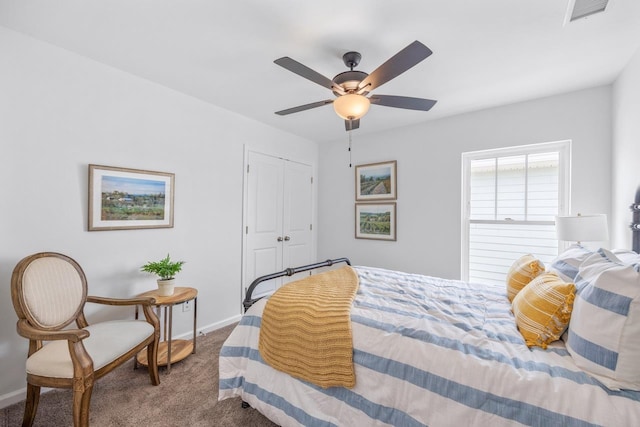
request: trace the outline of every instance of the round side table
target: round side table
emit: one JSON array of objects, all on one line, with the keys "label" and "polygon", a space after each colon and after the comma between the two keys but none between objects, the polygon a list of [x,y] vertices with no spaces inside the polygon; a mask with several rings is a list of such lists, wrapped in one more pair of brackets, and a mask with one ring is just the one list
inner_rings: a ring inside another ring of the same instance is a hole
[{"label": "round side table", "polygon": [[[167,366],[167,374],[170,373],[171,364],[179,361],[196,352],[197,296],[197,289],[189,287],[175,287],[174,294],[169,296],[161,296],[157,289],[139,294],[138,297],[152,297],[156,300],[154,305],[157,309],[158,318],[162,318],[163,324],[162,332],[163,340],[159,343],[158,354],[158,366]],[[179,339],[175,340],[172,339],[172,327],[173,307],[184,303],[191,300],[194,300],[193,315],[193,336],[192,340]],[[146,349],[138,353],[135,360],[141,365],[148,366],[147,353]],[[136,305],[136,310],[135,317],[138,318],[138,308]],[[162,307],[165,313],[161,316]]]}]

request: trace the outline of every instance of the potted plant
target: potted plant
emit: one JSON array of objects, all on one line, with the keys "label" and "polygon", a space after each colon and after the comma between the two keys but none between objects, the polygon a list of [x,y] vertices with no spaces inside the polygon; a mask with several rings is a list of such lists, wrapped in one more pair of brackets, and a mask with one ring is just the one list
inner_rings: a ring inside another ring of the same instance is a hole
[{"label": "potted plant", "polygon": [[174,294],[175,280],[175,275],[181,271],[184,261],[171,261],[169,254],[167,256],[159,261],[153,262],[150,261],[141,267],[141,271],[142,271],[154,274],[158,276],[157,281],[160,296],[168,296]]}]

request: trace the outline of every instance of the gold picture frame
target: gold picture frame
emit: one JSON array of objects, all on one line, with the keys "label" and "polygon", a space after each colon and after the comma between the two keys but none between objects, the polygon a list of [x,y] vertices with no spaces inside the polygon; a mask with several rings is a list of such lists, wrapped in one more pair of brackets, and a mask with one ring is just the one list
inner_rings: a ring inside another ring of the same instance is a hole
[{"label": "gold picture frame", "polygon": [[356,165],[355,171],[355,179],[356,201],[397,200],[397,160],[384,162]]},{"label": "gold picture frame", "polygon": [[396,202],[389,203],[355,203],[355,238],[362,239],[370,239],[379,240],[396,241]]},{"label": "gold picture frame", "polygon": [[89,171],[88,227],[88,231],[159,228],[172,228],[174,224],[174,193],[175,175],[171,173],[89,164]]}]

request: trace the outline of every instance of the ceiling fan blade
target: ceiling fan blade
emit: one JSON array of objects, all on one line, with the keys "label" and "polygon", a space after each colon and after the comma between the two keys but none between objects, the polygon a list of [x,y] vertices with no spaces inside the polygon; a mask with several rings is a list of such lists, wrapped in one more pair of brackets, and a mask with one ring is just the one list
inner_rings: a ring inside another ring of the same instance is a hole
[{"label": "ceiling fan blade", "polygon": [[424,111],[428,111],[436,104],[437,100],[401,96],[385,95],[372,95],[369,99],[372,104],[390,107]]},{"label": "ceiling fan blade", "polygon": [[288,57],[281,57],[273,62],[282,67],[309,80],[329,89],[333,89],[335,85],[332,80],[324,76],[304,65]]},{"label": "ceiling fan blade", "polygon": [[360,119],[357,119],[353,120],[345,120],[345,127],[346,131],[354,130],[359,128],[360,123]]},{"label": "ceiling fan blade", "polygon": [[333,100],[324,100],[291,108],[275,112],[275,114],[281,115],[286,115],[299,112],[333,103]]},{"label": "ceiling fan blade", "polygon": [[369,92],[401,74],[414,66],[432,54],[431,50],[419,41],[415,41],[396,54],[371,73],[358,85],[358,89],[366,88]]}]

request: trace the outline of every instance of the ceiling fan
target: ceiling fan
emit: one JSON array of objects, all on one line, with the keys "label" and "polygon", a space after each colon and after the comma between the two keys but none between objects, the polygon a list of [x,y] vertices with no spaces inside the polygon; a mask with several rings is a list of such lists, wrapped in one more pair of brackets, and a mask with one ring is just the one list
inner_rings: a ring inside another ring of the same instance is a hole
[{"label": "ceiling fan", "polygon": [[431,50],[419,41],[414,41],[376,69],[370,74],[360,71],[353,71],[361,59],[361,54],[357,52],[348,52],[343,55],[343,61],[350,70],[337,74],[333,79],[329,79],[306,66],[288,57],[283,57],[273,61],[278,65],[313,82],[330,89],[337,98],[315,102],[279,111],[274,114],[285,115],[299,112],[333,103],[335,112],[345,120],[345,127],[347,131],[359,128],[360,120],[367,112],[371,103],[383,106],[424,111],[430,110],[437,101],[428,99],[401,96],[385,95],[374,95],[366,96],[373,90],[401,74],[425,59],[432,54]]}]

